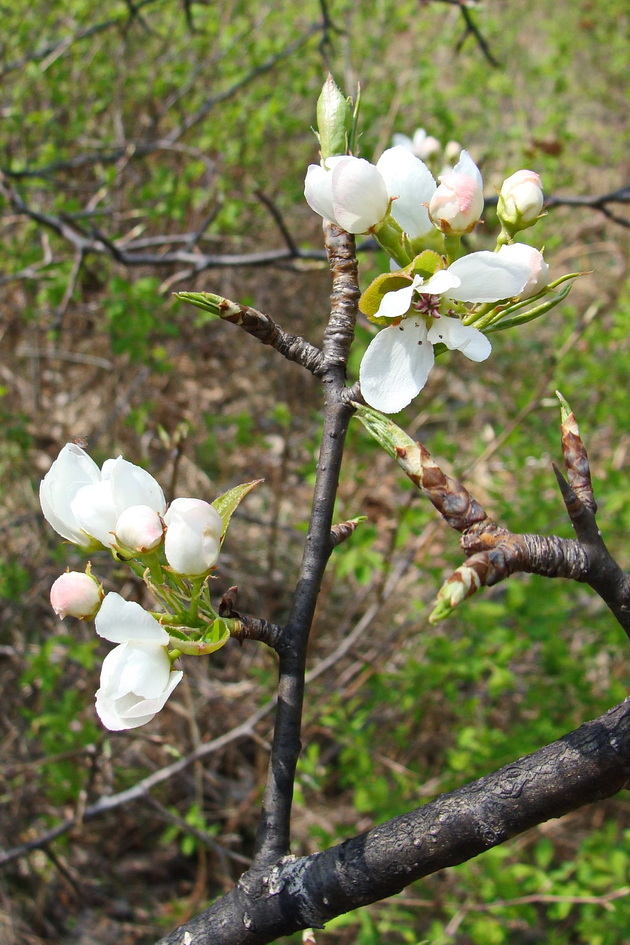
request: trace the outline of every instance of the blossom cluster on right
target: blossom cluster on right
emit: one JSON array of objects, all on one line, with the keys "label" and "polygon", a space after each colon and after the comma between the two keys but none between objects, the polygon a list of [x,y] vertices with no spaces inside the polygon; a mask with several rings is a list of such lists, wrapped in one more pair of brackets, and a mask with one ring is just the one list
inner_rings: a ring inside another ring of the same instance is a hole
[{"label": "blossom cluster on right", "polygon": [[[318,132],[321,148],[321,163],[308,166],[304,191],[309,206],[322,217],[353,234],[370,233],[390,257],[392,271],[376,278],[363,294],[359,309],[381,329],[370,344],[360,366],[361,395],[367,404],[385,413],[397,413],[413,400],[425,385],[437,354],[445,349],[458,350],[474,361],[484,361],[492,352],[487,333],[525,322],[549,310],[565,297],[571,285],[556,293],[551,291],[578,274],[567,274],[551,283],[548,265],[539,249],[513,239],[517,233],[534,225],[543,213],[542,181],[536,172],[523,168],[504,180],[499,193],[497,211],[501,227],[494,251],[466,252],[461,240],[480,223],[485,203],[481,173],[467,151],[461,148],[455,166],[443,168],[437,179],[418,153],[434,163],[441,150],[438,142],[419,129],[412,139],[397,135],[398,143],[384,152],[375,165],[350,153],[351,108],[329,76],[318,102]],[[444,151],[452,157],[454,141]]]}]

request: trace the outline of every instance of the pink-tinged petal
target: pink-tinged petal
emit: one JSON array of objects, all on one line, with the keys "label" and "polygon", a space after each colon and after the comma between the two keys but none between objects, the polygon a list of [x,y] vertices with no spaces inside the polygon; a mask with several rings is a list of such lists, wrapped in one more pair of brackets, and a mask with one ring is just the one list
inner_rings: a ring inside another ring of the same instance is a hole
[{"label": "pink-tinged petal", "polygon": [[364,159],[349,157],[336,163],[332,171],[332,199],[335,218],[340,227],[351,233],[364,233],[381,221],[387,213],[389,205],[389,198],[385,182],[376,167]]},{"label": "pink-tinged petal", "polygon": [[61,619],[68,615],[81,619],[90,619],[94,618],[100,607],[104,595],[102,587],[99,582],[88,573],[82,572],[68,571],[63,574],[53,583],[50,593],[50,600],[52,608]]},{"label": "pink-tinged petal", "polygon": [[139,553],[145,553],[157,547],[162,541],[164,533],[164,524],[159,514],[147,505],[136,505],[125,509],[118,517],[115,528],[115,537],[118,545],[131,549]]},{"label": "pink-tinged petal", "polygon": [[427,331],[423,320],[410,318],[399,325],[384,328],[371,342],[361,363],[360,370],[361,393],[368,404],[384,413],[397,413],[410,403],[425,385],[434,361],[433,349],[427,338]]},{"label": "pink-tinged petal", "polygon": [[331,222],[335,222],[334,210],[332,200],[332,179],[331,172],[326,170],[319,165],[309,165],[305,181],[304,196],[312,210]]},{"label": "pink-tinged petal", "polygon": [[394,198],[391,209],[392,215],[403,231],[413,239],[429,233],[433,227],[429,218],[427,206],[437,186],[431,173],[424,163],[406,148],[400,145],[386,150],[377,163],[376,167],[384,179],[390,198]]},{"label": "pink-tinged petal", "polygon": [[103,638],[115,643],[125,643],[129,641],[146,642],[161,646],[166,645],[169,641],[169,636],[167,632],[151,614],[145,611],[138,603],[127,601],[115,592],[110,592],[106,596],[96,617],[95,625],[97,634]]},{"label": "pink-tinged petal", "polygon": [[441,316],[435,320],[428,333],[428,339],[433,344],[443,343],[451,350],[459,350],[472,361],[479,362],[486,360],[491,352],[491,344],[483,333],[471,326],[464,326],[459,319]]},{"label": "pink-tinged petal", "polygon": [[499,254],[486,251],[481,251],[464,256],[451,264],[448,271],[460,278],[461,282],[460,286],[447,292],[448,297],[459,301],[470,302],[491,302],[520,295],[529,278],[529,268],[521,262],[502,259]]},{"label": "pink-tinged petal", "polygon": [[550,282],[550,269],[541,252],[528,244],[518,243],[513,243],[501,247],[497,255],[504,261],[521,263],[527,266],[529,270],[529,278],[523,289],[519,294],[520,299],[526,299],[540,292]]},{"label": "pink-tinged petal", "polygon": [[477,166],[466,150],[462,150],[458,162],[453,169],[454,173],[460,173],[472,178],[475,180],[479,188],[483,188],[483,183],[482,176]]}]

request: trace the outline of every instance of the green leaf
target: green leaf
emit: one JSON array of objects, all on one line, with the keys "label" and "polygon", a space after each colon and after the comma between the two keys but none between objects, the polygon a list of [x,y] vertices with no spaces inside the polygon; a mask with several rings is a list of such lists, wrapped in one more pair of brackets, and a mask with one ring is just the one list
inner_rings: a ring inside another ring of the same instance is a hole
[{"label": "green leaf", "polygon": [[238,485],[217,497],[211,504],[220,515],[223,523],[223,529],[221,539],[221,543],[223,542],[230,519],[235,510],[246,495],[257,485],[264,480],[260,479]]}]

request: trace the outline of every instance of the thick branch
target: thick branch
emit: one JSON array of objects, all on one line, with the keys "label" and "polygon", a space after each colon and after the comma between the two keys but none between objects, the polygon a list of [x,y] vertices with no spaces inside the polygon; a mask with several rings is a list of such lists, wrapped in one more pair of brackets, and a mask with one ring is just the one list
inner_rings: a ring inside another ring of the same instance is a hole
[{"label": "thick branch", "polygon": [[335,916],[394,894],[419,878],[466,861],[536,825],[613,794],[630,785],[630,699],[555,742],[449,794],[326,851],[302,858],[285,857],[266,869],[246,873],[235,888],[205,912],[160,941],[162,945],[262,945],[306,927],[320,927]]}]

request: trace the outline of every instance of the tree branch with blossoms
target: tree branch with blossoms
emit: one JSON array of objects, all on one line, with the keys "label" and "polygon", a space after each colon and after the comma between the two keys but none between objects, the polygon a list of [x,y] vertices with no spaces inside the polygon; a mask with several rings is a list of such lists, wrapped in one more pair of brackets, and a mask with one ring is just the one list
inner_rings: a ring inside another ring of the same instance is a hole
[{"label": "tree branch with blossoms", "polygon": [[[401,143],[385,151],[375,165],[356,155],[358,109],[328,78],[318,102],[317,121],[321,160],[307,169],[305,199],[323,219],[324,243],[332,280],[330,313],[319,344],[291,334],[269,316],[221,296],[203,292],[179,293],[177,297],[222,319],[310,373],[321,384],[324,420],[306,538],[287,619],[282,625],[237,611],[236,588],[230,588],[215,609],[210,588],[230,519],[257,481],[240,484],[209,503],[192,497],[177,497],[167,506],[162,488],[150,474],[119,456],[99,467],[78,444],[66,444],[44,478],[39,493],[44,517],[61,536],[91,554],[107,550],[145,582],[156,607],[150,611],[112,591],[105,595],[90,563],[84,572],[67,572],[54,583],[50,600],[57,614],[95,620],[97,634],[115,644],[103,664],[95,710],[105,726],[114,732],[150,723],[180,682],[190,657],[210,656],[231,638],[265,643],[277,653],[278,676],[275,724],[252,864],[231,892],[162,941],[171,945],[260,945],[394,893],[418,877],[465,860],[538,823],[621,789],[628,781],[628,703],[528,757],[331,849],[301,859],[292,854],[291,812],[306,693],[308,645],[327,564],[339,541],[351,539],[362,518],[335,524],[334,513],[348,428],[354,413],[440,511],[447,524],[461,532],[468,559],[440,591],[432,619],[441,618],[482,585],[490,585],[519,569],[589,582],[628,629],[630,581],[612,560],[598,534],[588,463],[574,419],[563,403],[563,449],[569,480],[560,487],[578,538],[573,542],[515,535],[499,527],[463,486],[443,474],[424,449],[382,414],[399,412],[423,391],[436,358],[452,349],[479,363],[491,357],[491,333],[519,326],[553,309],[565,298],[578,272],[552,279],[543,252],[514,238],[537,223],[544,206],[541,180],[533,170],[521,169],[503,181],[496,209],[501,226],[494,249],[467,253],[463,238],[477,227],[484,207],[482,176],[464,149],[436,181],[429,167]],[[391,270],[377,276],[361,294],[354,237],[366,234],[390,256]],[[359,311],[377,329],[361,362],[358,380],[346,376]]]}]

